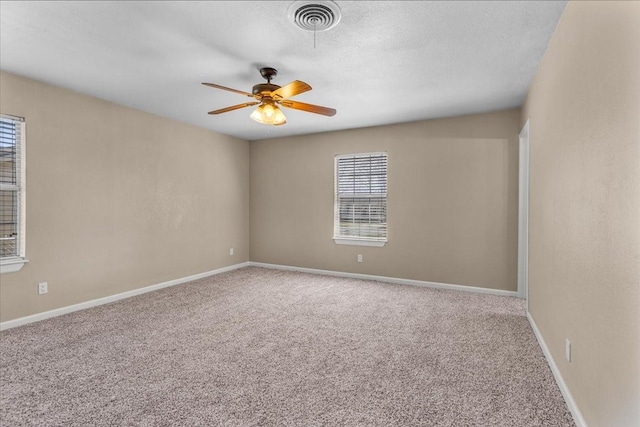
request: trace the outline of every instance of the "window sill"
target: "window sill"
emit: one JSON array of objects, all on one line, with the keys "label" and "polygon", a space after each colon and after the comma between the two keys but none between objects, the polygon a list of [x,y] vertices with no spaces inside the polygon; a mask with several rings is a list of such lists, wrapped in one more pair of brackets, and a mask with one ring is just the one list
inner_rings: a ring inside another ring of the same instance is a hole
[{"label": "window sill", "polygon": [[18,257],[8,258],[0,259],[0,274],[11,273],[19,271],[25,263],[30,262],[26,258]]},{"label": "window sill", "polygon": [[375,247],[383,247],[387,241],[379,241],[371,240],[357,239],[335,238],[333,239],[335,244],[342,245],[364,246]]}]

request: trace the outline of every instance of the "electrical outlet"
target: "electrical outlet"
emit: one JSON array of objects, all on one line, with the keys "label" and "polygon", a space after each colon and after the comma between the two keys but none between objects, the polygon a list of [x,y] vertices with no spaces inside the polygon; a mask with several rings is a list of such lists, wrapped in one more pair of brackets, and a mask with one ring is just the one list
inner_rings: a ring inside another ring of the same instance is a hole
[{"label": "electrical outlet", "polygon": [[571,343],[569,339],[566,339],[565,348],[565,352],[566,360],[569,362],[571,362]]},{"label": "electrical outlet", "polygon": [[362,254],[358,254],[357,257],[357,261],[358,263],[362,263],[363,261],[363,256]]},{"label": "electrical outlet", "polygon": [[234,255],[234,248],[230,248],[229,252],[230,256]]},{"label": "electrical outlet", "polygon": [[38,285],[38,294],[40,295],[49,293],[48,292],[48,283],[46,282],[40,282]]}]

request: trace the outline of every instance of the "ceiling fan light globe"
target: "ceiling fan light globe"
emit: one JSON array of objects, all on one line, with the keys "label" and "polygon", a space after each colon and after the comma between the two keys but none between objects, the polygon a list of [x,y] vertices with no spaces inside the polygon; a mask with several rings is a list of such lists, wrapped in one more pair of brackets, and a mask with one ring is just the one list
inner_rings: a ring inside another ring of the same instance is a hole
[{"label": "ceiling fan light globe", "polygon": [[264,104],[255,109],[250,116],[254,120],[258,122],[263,124],[276,125],[282,125],[286,123],[286,117],[278,107],[274,105]]},{"label": "ceiling fan light globe", "polygon": [[262,114],[261,109],[263,108],[262,105],[258,107],[251,113],[250,117],[254,120],[260,123],[264,123],[263,119],[262,118]]},{"label": "ceiling fan light globe", "polygon": [[274,115],[274,107],[271,105],[265,105],[263,112],[264,116],[265,116],[269,119],[271,119]]},{"label": "ceiling fan light globe", "polygon": [[278,107],[274,107],[274,111],[273,124],[276,125],[282,125],[286,123],[286,117]]}]

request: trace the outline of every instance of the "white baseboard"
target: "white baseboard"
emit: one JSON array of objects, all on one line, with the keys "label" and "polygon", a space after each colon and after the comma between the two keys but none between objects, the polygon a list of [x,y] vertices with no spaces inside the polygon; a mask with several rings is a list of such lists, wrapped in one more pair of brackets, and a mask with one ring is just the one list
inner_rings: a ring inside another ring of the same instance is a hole
[{"label": "white baseboard", "polygon": [[245,262],[214,270],[169,281],[109,296],[88,301],[7,321],[0,323],[0,330],[4,330],[39,321],[85,309],[109,303],[153,291],[233,270],[249,266],[304,272],[308,273],[369,280],[373,280],[390,283],[461,291],[516,297],[518,292],[476,287],[415,280],[363,274],[314,269],[254,262]]},{"label": "white baseboard", "polygon": [[509,291],[478,287],[443,283],[389,277],[364,274],[343,272],[290,266],[255,262],[249,261],[249,265],[251,266],[308,273],[367,280],[371,280],[389,283],[453,290],[476,293],[489,294],[503,296],[518,297],[517,291]]},{"label": "white baseboard", "polygon": [[113,302],[138,295],[173,286],[206,277],[230,271],[249,266],[249,262],[246,262],[224,267],[214,270],[168,281],[101,298],[96,299],[52,310],[7,321],[0,323],[0,330],[4,330],[31,323],[89,308]]},{"label": "white baseboard", "polygon": [[588,427],[562,376],[545,342],[530,313],[527,312],[527,317],[550,368],[553,374],[557,384],[573,417],[575,423],[577,427]]}]

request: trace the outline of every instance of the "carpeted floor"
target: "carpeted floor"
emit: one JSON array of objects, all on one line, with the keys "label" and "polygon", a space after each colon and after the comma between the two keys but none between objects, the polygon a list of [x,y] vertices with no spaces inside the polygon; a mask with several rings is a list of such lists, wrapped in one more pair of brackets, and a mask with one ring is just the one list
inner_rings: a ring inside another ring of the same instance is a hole
[{"label": "carpeted floor", "polygon": [[339,278],[250,267],[2,332],[0,338],[0,426],[268,426],[574,426],[572,419],[525,316],[522,301],[518,299]]}]

